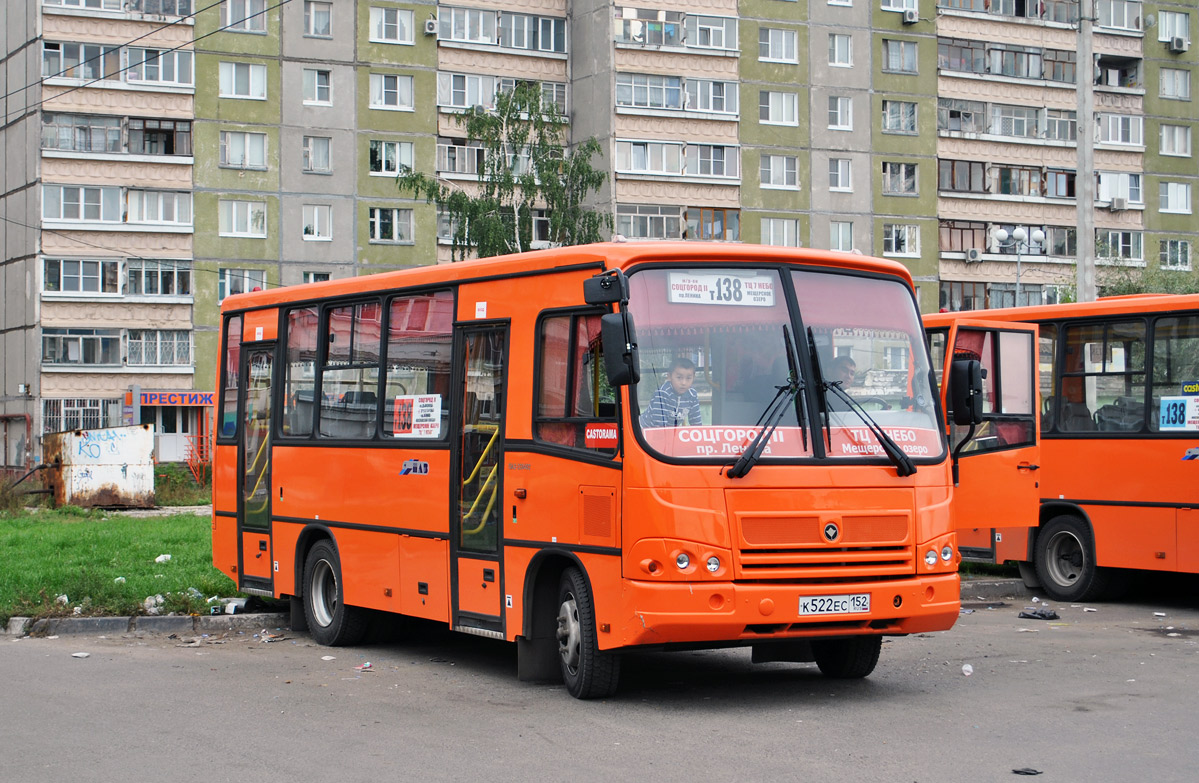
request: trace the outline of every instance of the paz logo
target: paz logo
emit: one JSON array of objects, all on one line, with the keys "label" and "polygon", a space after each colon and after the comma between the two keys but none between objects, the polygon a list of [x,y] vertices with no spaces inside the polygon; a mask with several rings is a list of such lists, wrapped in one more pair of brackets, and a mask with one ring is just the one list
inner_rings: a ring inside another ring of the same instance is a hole
[{"label": "paz logo", "polygon": [[1199,447],[1195,447],[1187,450],[1182,458],[1184,461],[1189,460],[1195,460],[1199,459]]},{"label": "paz logo", "polygon": [[429,465],[427,462],[415,459],[409,459],[403,463],[400,475],[429,475]]}]

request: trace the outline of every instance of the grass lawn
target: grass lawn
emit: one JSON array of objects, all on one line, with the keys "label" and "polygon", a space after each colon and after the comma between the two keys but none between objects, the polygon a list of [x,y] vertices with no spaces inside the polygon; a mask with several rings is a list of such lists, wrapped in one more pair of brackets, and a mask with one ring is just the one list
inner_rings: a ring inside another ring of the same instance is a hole
[{"label": "grass lawn", "polygon": [[[164,596],[160,612],[208,614],[207,598],[236,596],[235,583],[212,566],[211,518],[192,514],[138,518],[107,512],[67,507],[55,510],[0,512],[0,611],[0,624],[15,616],[46,617],[79,614],[85,616],[146,614],[144,603],[148,596]],[[164,553],[172,556],[168,562],[155,562]]]}]

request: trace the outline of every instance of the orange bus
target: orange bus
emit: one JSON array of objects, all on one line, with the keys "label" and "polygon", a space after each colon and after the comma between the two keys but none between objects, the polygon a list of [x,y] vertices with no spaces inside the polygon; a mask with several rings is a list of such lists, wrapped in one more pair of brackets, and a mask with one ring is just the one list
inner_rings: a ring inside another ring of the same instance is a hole
[{"label": "orange bus", "polygon": [[950,629],[959,613],[959,590],[949,462],[939,402],[909,273],[897,263],[851,254],[742,245],[654,242],[571,247],[229,296],[222,304],[219,422],[215,441],[213,563],[247,593],[291,598],[293,627],[330,646],[356,643],[377,611],[435,620],[461,632],[516,642],[521,679],[561,678],[576,698],[605,696],[616,688],[622,650],[751,646],[754,661],[814,661],[828,677],[862,678],[875,669],[883,636]]},{"label": "orange bus", "polygon": [[[1026,582],[1060,601],[1080,601],[1118,594],[1138,571],[1199,572],[1199,295],[1137,295],[1074,303],[931,315],[924,317],[934,355],[950,344],[962,318],[983,316],[1009,330],[1031,325],[1038,329],[1040,455],[1034,468],[1040,504],[1039,514],[1028,519],[999,499],[988,514],[960,514],[959,541],[964,557],[992,562],[1016,561]],[[1003,422],[996,420],[993,435],[975,440],[999,451],[1010,448],[1004,440]]]}]

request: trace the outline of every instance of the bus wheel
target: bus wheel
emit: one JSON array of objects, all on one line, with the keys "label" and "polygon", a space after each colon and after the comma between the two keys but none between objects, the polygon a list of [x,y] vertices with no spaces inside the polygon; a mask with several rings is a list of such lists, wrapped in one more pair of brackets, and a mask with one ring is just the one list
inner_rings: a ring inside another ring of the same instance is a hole
[{"label": "bus wheel", "polygon": [[328,540],[322,540],[312,547],[305,562],[304,575],[304,607],[310,634],[317,643],[327,646],[339,646],[352,645],[361,640],[367,628],[367,614],[363,609],[345,605],[343,601],[340,563],[336,550]]},{"label": "bus wheel", "polygon": [[818,640],[812,641],[812,652],[819,669],[824,676],[836,679],[859,679],[870,675],[876,666],[880,655],[882,636],[874,635]]},{"label": "bus wheel", "polygon": [[1042,528],[1037,538],[1035,567],[1041,586],[1050,597],[1059,601],[1081,601],[1097,598],[1107,590],[1108,572],[1096,566],[1093,540],[1088,526],[1075,516],[1063,515],[1053,518]]},{"label": "bus wheel", "polygon": [[579,699],[601,698],[615,693],[619,677],[619,660],[616,655],[599,651],[597,643],[594,607],[587,581],[578,568],[570,567],[563,573],[560,582],[556,633],[563,680],[569,693]]}]

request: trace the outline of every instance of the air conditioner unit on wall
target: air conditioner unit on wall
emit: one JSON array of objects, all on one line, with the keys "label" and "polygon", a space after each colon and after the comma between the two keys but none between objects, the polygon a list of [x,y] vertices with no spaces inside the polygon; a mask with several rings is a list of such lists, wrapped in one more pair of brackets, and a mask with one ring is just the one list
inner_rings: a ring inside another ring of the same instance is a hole
[{"label": "air conditioner unit on wall", "polygon": [[969,263],[976,263],[982,261],[983,254],[983,250],[979,248],[971,248],[966,251],[966,261]]},{"label": "air conditioner unit on wall", "polygon": [[431,18],[424,21],[424,35],[437,35],[438,31],[438,20],[435,18]]},{"label": "air conditioner unit on wall", "polygon": [[1184,53],[1188,51],[1189,47],[1189,43],[1186,38],[1178,36],[1171,38],[1168,45],[1169,51],[1173,53]]},{"label": "air conditioner unit on wall", "polygon": [[903,16],[902,20],[904,24],[914,24],[919,22],[919,14],[918,10],[913,9],[903,10]]},{"label": "air conditioner unit on wall", "polygon": [[1114,212],[1117,211],[1122,211],[1127,209],[1127,199],[1122,197],[1114,197],[1110,200],[1109,209]]}]

